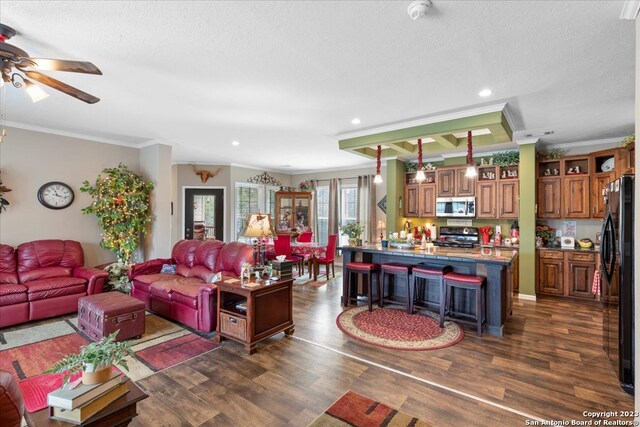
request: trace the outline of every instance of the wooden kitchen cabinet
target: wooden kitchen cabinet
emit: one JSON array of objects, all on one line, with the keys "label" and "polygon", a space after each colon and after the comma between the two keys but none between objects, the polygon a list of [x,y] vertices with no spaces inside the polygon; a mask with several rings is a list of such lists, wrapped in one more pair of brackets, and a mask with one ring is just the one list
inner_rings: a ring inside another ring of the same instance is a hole
[{"label": "wooden kitchen cabinet", "polygon": [[496,218],[497,208],[497,181],[479,181],[477,185],[477,190],[476,203],[477,201],[476,214],[476,218]]},{"label": "wooden kitchen cabinet", "polygon": [[592,292],[593,279],[596,268],[596,252],[570,251],[538,250],[537,255],[537,270],[538,274],[537,293],[542,294],[594,300],[595,296]]},{"label": "wooden kitchen cabinet", "polygon": [[419,217],[424,217],[431,218],[435,217],[436,213],[436,194],[437,190],[435,184],[424,184],[420,186],[419,193]]},{"label": "wooden kitchen cabinet", "polygon": [[591,214],[590,203],[590,196],[589,175],[583,176],[568,176],[564,178],[564,186],[563,190],[564,194],[565,218],[589,218]]},{"label": "wooden kitchen cabinet", "polygon": [[553,176],[551,177],[543,177],[538,179],[537,198],[537,218],[561,218],[562,188],[562,182],[560,176]]},{"label": "wooden kitchen cabinet", "polygon": [[455,170],[455,186],[456,188],[455,195],[460,197],[469,196],[474,196],[476,188],[476,177],[466,177],[467,166],[463,167],[457,168]]},{"label": "wooden kitchen cabinet", "polygon": [[538,275],[537,292],[542,294],[557,295],[564,295],[563,282],[563,268],[564,260],[563,253],[559,251],[539,251],[538,262]]},{"label": "wooden kitchen cabinet", "polygon": [[497,199],[498,218],[518,218],[519,214],[519,183],[517,179],[513,180],[498,181]]},{"label": "wooden kitchen cabinet", "polygon": [[615,172],[611,172],[607,173],[597,173],[592,177],[591,194],[592,216],[594,218],[604,218],[606,207],[604,200],[603,191],[606,186],[612,181],[615,180]]},{"label": "wooden kitchen cabinet", "polygon": [[437,181],[437,197],[454,197],[456,192],[455,179],[456,175],[455,173],[455,169],[451,168],[447,169],[438,169],[436,183]]},{"label": "wooden kitchen cabinet", "polygon": [[417,217],[419,214],[419,195],[420,185],[416,184],[405,185],[404,198],[404,212],[405,216],[410,217]]}]

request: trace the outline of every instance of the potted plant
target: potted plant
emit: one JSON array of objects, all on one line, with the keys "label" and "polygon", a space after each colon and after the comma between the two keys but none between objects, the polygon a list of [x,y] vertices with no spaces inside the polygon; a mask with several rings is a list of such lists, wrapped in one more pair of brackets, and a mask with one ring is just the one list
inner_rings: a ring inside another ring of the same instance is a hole
[{"label": "potted plant", "polygon": [[118,330],[97,342],[93,342],[87,345],[82,347],[80,353],[66,355],[59,361],[54,364],[46,373],[64,373],[63,385],[68,383],[70,376],[82,370],[82,382],[85,384],[96,384],[108,380],[111,370],[112,365],[116,365],[121,367],[128,371],[128,366],[125,357],[134,355],[131,349],[132,341],[128,341],[116,342],[115,339],[120,330]]},{"label": "potted plant", "polygon": [[493,157],[495,164],[499,166],[507,166],[517,164],[519,164],[519,151],[515,150],[510,150],[512,151],[507,151],[503,152],[495,153]]},{"label": "potted plant", "polygon": [[149,197],[154,187],[152,182],[148,181],[128,170],[127,166],[121,163],[115,168],[107,168],[103,170],[103,174],[98,176],[93,186],[85,180],[80,191],[87,193],[94,199],[91,205],[82,209],[82,213],[95,215],[102,230],[101,247],[113,251],[116,255],[117,261],[113,267],[108,270],[109,274],[108,283],[118,290],[128,292],[130,284],[127,278],[127,273],[131,265],[132,256],[138,247],[140,236],[146,234],[152,218]]},{"label": "potted plant", "polygon": [[554,239],[555,235],[555,229],[547,225],[537,225],[535,230],[536,238],[536,246],[542,246],[546,244],[550,241]]},{"label": "potted plant", "polygon": [[357,222],[353,222],[339,227],[342,234],[346,234],[349,238],[349,246],[358,246],[362,244],[361,236],[364,231],[364,227]]}]

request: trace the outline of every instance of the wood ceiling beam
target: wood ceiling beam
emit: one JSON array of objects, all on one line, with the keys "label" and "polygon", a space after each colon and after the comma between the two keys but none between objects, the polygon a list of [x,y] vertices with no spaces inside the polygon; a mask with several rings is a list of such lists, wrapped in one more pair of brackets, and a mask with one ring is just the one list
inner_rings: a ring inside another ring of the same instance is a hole
[{"label": "wood ceiling beam", "polygon": [[417,146],[410,143],[406,141],[397,141],[399,142],[395,142],[388,144],[389,148],[393,149],[399,153],[400,154],[416,154],[417,152]]},{"label": "wood ceiling beam", "polygon": [[459,140],[452,134],[445,134],[441,135],[437,135],[431,136],[435,141],[438,144],[443,147],[448,148],[453,148],[458,146],[459,144]]}]

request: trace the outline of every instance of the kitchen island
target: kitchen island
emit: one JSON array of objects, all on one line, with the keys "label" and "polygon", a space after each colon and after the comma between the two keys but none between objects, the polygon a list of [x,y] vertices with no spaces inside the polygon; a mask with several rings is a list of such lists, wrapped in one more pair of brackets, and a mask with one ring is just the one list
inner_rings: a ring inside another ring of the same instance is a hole
[{"label": "kitchen island", "polygon": [[[434,253],[430,253],[417,247],[408,249],[394,248],[382,248],[379,243],[359,246],[345,246],[339,247],[343,255],[343,263],[354,262],[366,262],[380,264],[394,262],[412,265],[423,264],[435,267],[451,266],[456,273],[483,276],[487,278],[486,301],[486,329],[488,334],[502,337],[504,324],[511,313],[513,285],[514,265],[519,252],[508,249],[492,249],[492,255],[482,255],[479,248],[458,248],[436,247]],[[454,303],[456,308],[466,312],[473,312],[474,302],[467,291],[461,290],[455,298]],[[401,303],[405,300],[407,286],[397,282],[396,286],[388,287],[385,293]],[[373,290],[374,297],[377,297],[377,290]],[[439,301],[439,294],[434,297]],[[344,274],[343,281],[348,279]]]}]

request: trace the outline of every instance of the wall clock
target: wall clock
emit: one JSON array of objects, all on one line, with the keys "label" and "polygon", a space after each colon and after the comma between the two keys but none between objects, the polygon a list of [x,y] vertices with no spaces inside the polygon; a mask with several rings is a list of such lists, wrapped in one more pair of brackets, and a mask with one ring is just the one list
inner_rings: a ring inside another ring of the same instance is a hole
[{"label": "wall clock", "polygon": [[37,195],[39,202],[44,206],[50,209],[63,209],[71,205],[74,199],[74,192],[67,184],[55,181],[46,183],[39,188]]}]

